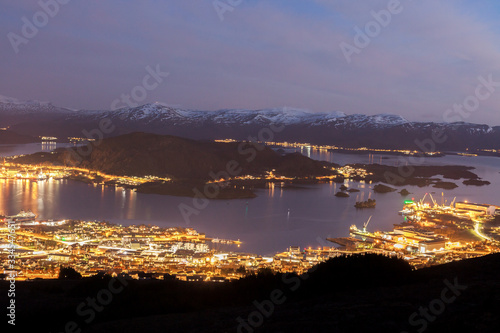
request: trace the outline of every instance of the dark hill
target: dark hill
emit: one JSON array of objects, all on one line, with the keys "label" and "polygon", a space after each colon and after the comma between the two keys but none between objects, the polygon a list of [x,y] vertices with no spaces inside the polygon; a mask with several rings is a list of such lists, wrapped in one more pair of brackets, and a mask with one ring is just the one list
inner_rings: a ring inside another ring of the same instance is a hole
[{"label": "dark hill", "polygon": [[252,143],[242,143],[238,142],[222,143],[207,141],[198,141],[171,136],[167,136],[137,132],[116,137],[105,139],[98,145],[93,147],[91,155],[82,161],[81,166],[111,174],[143,176],[143,175],[170,176],[179,179],[211,179],[210,173],[218,174],[227,170],[229,161],[236,161],[238,166],[236,170],[242,169],[237,175],[254,174],[261,174],[266,171],[275,169],[277,173],[289,176],[298,176],[302,177],[312,175],[327,174],[321,163],[298,154],[282,156],[268,147],[256,146]]},{"label": "dark hill", "polygon": [[39,139],[32,136],[19,134],[15,132],[7,130],[0,130],[0,144],[21,144],[37,142],[41,141]]},{"label": "dark hill", "polygon": [[[110,276],[105,276],[75,280],[48,280],[16,283],[16,328],[27,331],[31,328],[37,331],[62,332],[66,323],[72,321],[85,332],[214,332],[418,332],[496,332],[500,321],[500,285],[497,278],[500,273],[500,253],[414,271],[402,259],[391,259],[374,255],[356,255],[344,258],[336,258],[320,265],[304,276],[272,274],[266,271],[232,283],[193,283],[171,280],[131,280],[123,291],[113,296],[112,301],[95,314],[95,318],[87,323],[88,314],[79,316],[76,311],[77,307],[108,289]],[[258,328],[250,330],[238,329],[239,318],[248,323],[249,317]],[[0,281],[0,292],[7,294],[8,283]],[[430,315],[424,323],[420,308]],[[272,298],[280,300],[279,304],[270,305],[268,301]],[[448,303],[440,301],[444,296]],[[266,314],[259,317],[263,310]]]},{"label": "dark hill", "polygon": [[18,162],[46,162],[78,166],[89,169],[115,175],[138,176],[150,175],[162,177],[170,177],[174,179],[208,180],[213,179],[213,175],[222,176],[231,170],[235,170],[235,175],[260,174],[273,170],[277,174],[293,177],[304,177],[331,174],[332,171],[324,167],[324,163],[313,160],[298,153],[283,156],[267,147],[248,142],[239,142],[221,143],[209,141],[199,141],[172,136],[136,132],[102,140],[100,143],[89,143],[87,147],[59,150],[54,154],[37,154],[18,159]]}]

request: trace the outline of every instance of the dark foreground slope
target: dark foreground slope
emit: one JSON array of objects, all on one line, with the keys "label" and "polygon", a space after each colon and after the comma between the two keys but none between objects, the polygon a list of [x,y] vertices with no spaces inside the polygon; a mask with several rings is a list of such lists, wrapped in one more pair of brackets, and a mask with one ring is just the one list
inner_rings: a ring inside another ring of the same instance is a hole
[{"label": "dark foreground slope", "polygon": [[[500,270],[500,255],[496,254],[416,271],[412,271],[404,261],[371,255],[334,259],[321,265],[307,276],[275,275],[266,272],[230,284],[196,283],[152,280],[128,281],[123,290],[115,294],[109,304],[90,312],[89,301],[105,294],[101,291],[109,288],[109,277],[77,280],[18,282],[16,287],[17,329],[34,329],[38,332],[62,332],[67,322],[74,322],[76,333],[80,328],[84,332],[313,332],[413,332],[421,331],[432,332],[495,332],[500,322],[500,287],[498,281]],[[6,283],[2,283],[0,292],[6,293]],[[87,312],[79,316],[76,309]],[[115,282],[116,289],[121,283]]]}]

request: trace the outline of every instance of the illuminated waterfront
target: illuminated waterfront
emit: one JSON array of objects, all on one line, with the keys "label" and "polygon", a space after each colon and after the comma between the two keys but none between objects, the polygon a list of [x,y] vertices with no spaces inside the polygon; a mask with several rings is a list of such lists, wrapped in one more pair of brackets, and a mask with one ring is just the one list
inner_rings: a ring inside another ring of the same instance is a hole
[{"label": "illuminated waterfront", "polygon": [[[18,279],[53,278],[57,276],[61,264],[70,265],[84,276],[90,276],[103,271],[109,274],[125,274],[137,278],[145,274],[160,278],[171,275],[181,280],[192,281],[211,281],[220,282],[244,277],[247,273],[255,273],[262,269],[270,269],[275,272],[292,272],[302,274],[315,265],[333,257],[361,253],[376,253],[391,257],[403,258],[418,268],[499,252],[499,234],[500,206],[495,206],[453,201],[450,205],[441,205],[429,194],[432,203],[425,203],[425,197],[418,201],[406,200],[402,212],[405,222],[395,226],[394,231],[368,231],[371,215],[360,230],[353,224],[349,229],[352,237],[326,238],[331,242],[339,244],[341,248],[322,246],[304,249],[299,246],[293,246],[272,256],[264,256],[232,250],[231,246],[240,247],[242,241],[207,237],[192,228],[162,228],[149,224],[125,226],[96,221],[51,220],[35,220],[35,214],[23,211],[16,215],[0,220],[0,247],[5,248],[9,246],[9,235],[15,234],[16,259],[10,262],[18,269]],[[4,251],[0,254],[6,259],[8,254]]]},{"label": "illuminated waterfront", "polygon": [[30,154],[42,151],[47,152],[52,151],[55,149],[60,148],[73,147],[76,145],[72,143],[58,143],[51,141],[44,142],[25,144],[0,144],[0,157],[5,157],[24,154]]}]

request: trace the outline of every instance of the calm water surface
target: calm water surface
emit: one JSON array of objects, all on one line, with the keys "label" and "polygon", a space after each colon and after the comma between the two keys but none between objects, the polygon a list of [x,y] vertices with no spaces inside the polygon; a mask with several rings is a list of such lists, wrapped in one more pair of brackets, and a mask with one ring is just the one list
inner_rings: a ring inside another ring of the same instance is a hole
[{"label": "calm water surface", "polygon": [[22,144],[0,144],[0,157],[7,157],[16,155],[27,154],[32,154],[38,152],[45,152],[52,151],[57,148],[63,148],[75,146],[75,144],[69,143],[44,142],[43,142],[38,143]]},{"label": "calm water surface", "polygon": [[[189,226],[212,237],[240,239],[244,242],[239,251],[246,251],[265,255],[284,250],[291,245],[316,247],[330,244],[323,240],[327,237],[347,236],[349,226],[354,223],[360,226],[373,214],[369,229],[389,230],[393,224],[402,221],[397,212],[401,209],[404,198],[397,193],[377,194],[372,192],[372,184],[354,182],[346,183],[349,187],[361,189],[359,193],[352,193],[350,198],[338,198],[334,196],[340,185],[335,183],[305,186],[299,189],[287,189],[273,188],[257,190],[257,198],[246,200],[213,200],[198,215],[192,214],[188,222],[180,213],[179,205],[183,203],[192,206],[192,199],[139,193],[119,187],[96,186],[69,180],[54,180],[39,182],[16,180],[0,180],[0,213],[14,214],[23,209],[30,209],[42,219],[56,219],[63,218],[97,220],[105,220],[126,225],[143,223],[164,226]],[[500,186],[500,158],[490,157],[475,157],[445,156],[447,157],[425,159],[422,164],[435,165],[469,165],[477,168],[474,172],[493,184],[481,187],[462,185],[453,190],[444,190],[406,186],[411,193],[409,197],[421,198],[426,192],[433,192],[437,201],[446,200],[450,202],[456,195],[458,199],[500,205],[498,190]],[[340,154],[328,152],[311,151],[303,153],[312,158],[331,161],[339,164],[352,163],[383,163],[389,165],[397,165],[403,163],[397,156]],[[354,208],[355,201],[364,200],[370,198],[377,199],[376,209],[360,210]],[[17,154],[16,149],[26,149],[25,145],[18,145],[13,154]]]}]

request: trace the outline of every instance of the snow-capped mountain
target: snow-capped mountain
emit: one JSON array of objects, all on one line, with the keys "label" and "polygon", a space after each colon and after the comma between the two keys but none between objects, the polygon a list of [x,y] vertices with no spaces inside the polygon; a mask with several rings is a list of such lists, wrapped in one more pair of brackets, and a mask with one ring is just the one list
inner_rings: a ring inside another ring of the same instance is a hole
[{"label": "snow-capped mountain", "polygon": [[128,122],[144,122],[151,123],[159,121],[165,123],[178,125],[183,124],[201,125],[209,123],[213,124],[234,126],[269,125],[273,124],[278,126],[303,125],[316,126],[338,124],[349,124],[360,128],[367,127],[388,127],[410,123],[401,116],[386,114],[382,114],[370,116],[358,114],[354,115],[347,115],[341,112],[321,113],[313,113],[306,110],[296,109],[287,107],[256,110],[238,109],[226,109],[215,111],[204,111],[179,109],[155,104],[147,104],[133,108],[124,108],[114,111],[100,113],[98,117],[115,118]]},{"label": "snow-capped mountain", "polygon": [[0,112],[7,113],[21,113],[26,114],[34,112],[52,112],[57,111],[58,108],[54,107],[50,102],[45,102],[34,100],[22,101],[15,98],[8,97],[0,95]]},{"label": "snow-capped mountain", "polygon": [[[390,114],[367,115],[359,114],[347,115],[341,112],[317,113],[288,107],[257,110],[235,109],[226,109],[215,111],[189,110],[157,103],[111,110],[83,110],[77,111],[56,107],[47,102],[23,101],[0,96],[0,127],[7,127],[21,134],[36,135],[48,135],[61,137],[74,136],[84,136],[89,133],[96,133],[95,129],[99,129],[103,119],[108,119],[109,130],[101,132],[105,136],[112,136],[137,131],[174,135],[196,139],[212,139],[231,138],[241,140],[252,138],[331,144],[354,147],[364,146],[379,148],[401,148],[414,149],[419,148],[416,143],[431,138],[437,130],[447,139],[436,143],[439,149],[490,148],[500,149],[500,128],[467,123],[454,123],[412,122],[398,115]],[[262,129],[273,128],[272,139],[263,135]]]}]

